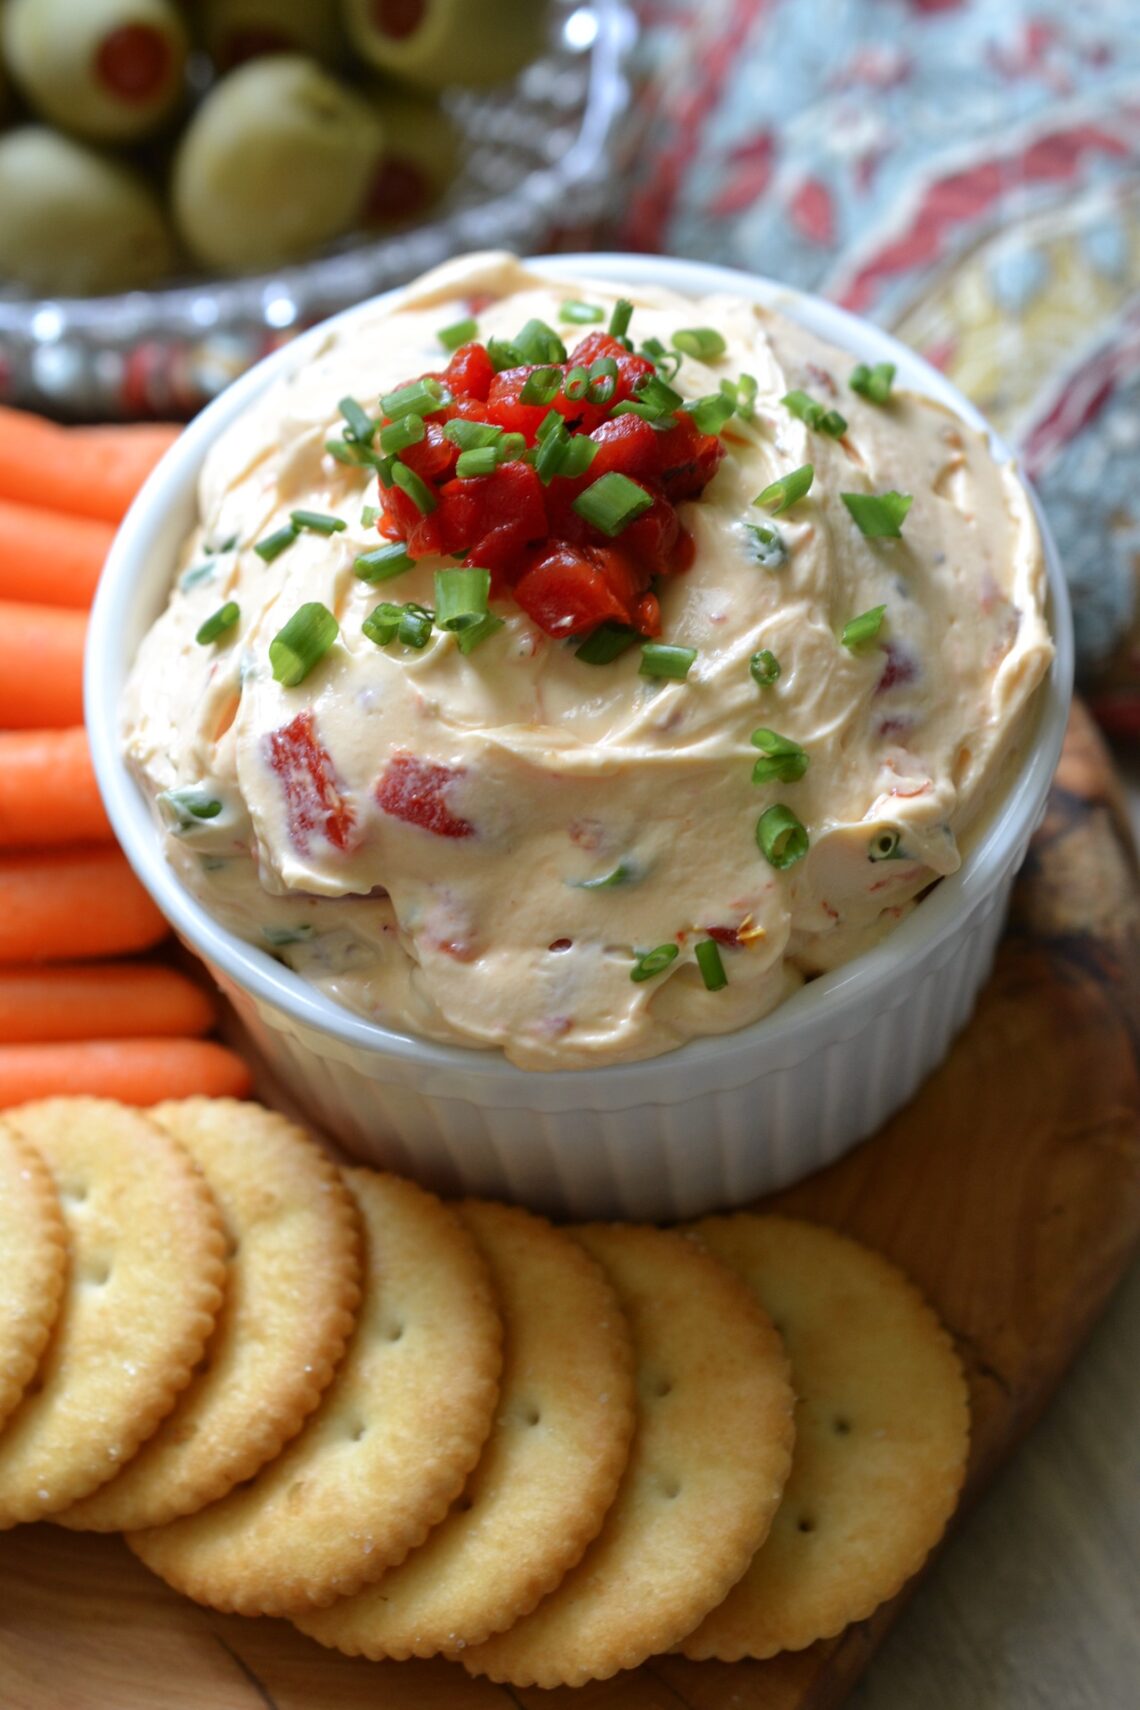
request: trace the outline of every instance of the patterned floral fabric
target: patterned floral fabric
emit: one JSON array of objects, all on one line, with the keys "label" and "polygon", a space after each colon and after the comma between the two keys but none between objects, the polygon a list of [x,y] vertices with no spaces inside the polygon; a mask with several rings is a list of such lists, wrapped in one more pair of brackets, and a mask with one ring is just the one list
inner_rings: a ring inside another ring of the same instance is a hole
[{"label": "patterned floral fabric", "polygon": [[1074,593],[1081,676],[1108,728],[1140,738],[1140,15],[1135,0],[1104,0],[1080,8],[1067,0],[808,0],[640,0],[639,134],[629,195],[614,239],[630,247],[693,256],[768,274],[823,294],[888,327],[944,370],[1018,447],[1047,505]]}]

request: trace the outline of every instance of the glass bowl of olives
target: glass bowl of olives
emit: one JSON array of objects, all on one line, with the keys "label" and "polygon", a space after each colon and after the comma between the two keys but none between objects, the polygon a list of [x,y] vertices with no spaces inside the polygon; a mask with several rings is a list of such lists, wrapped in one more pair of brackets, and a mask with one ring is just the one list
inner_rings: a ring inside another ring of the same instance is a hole
[{"label": "glass bowl of olives", "polygon": [[630,98],[625,69],[635,27],[625,0],[304,0],[57,0],[5,0],[0,33],[0,400],[63,415],[111,418],[190,415],[251,364],[304,327],[463,252],[494,246],[525,252],[580,233],[607,210],[616,183],[615,157]]}]

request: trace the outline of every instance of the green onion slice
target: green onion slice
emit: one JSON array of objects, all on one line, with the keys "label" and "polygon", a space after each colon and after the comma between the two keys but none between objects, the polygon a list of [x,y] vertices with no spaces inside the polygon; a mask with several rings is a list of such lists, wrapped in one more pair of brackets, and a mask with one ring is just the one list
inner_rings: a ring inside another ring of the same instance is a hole
[{"label": "green onion slice", "polygon": [[469,317],[439,329],[436,335],[442,347],[447,351],[451,352],[476,338],[478,330],[476,319]]},{"label": "green onion slice", "polygon": [[409,556],[405,541],[394,541],[360,555],[354,561],[354,574],[365,582],[373,583],[390,579],[409,571],[415,567],[415,561]]},{"label": "green onion slice", "polygon": [[442,383],[430,377],[424,377],[381,397],[381,405],[384,414],[391,422],[408,415],[428,416],[437,411],[443,406],[446,395]]},{"label": "green onion slice", "polygon": [[906,858],[900,847],[901,839],[898,830],[885,830],[876,834],[869,847],[868,856],[870,861],[875,862]]},{"label": "green onion slice", "polygon": [[638,353],[653,363],[658,370],[670,381],[674,380],[683,360],[681,352],[668,350],[659,339],[652,337],[644,342]]},{"label": "green onion slice", "polygon": [[349,435],[363,445],[371,445],[378,424],[352,397],[345,397],[340,400],[338,407],[340,413],[346,423]]},{"label": "green onion slice", "polygon": [[422,441],[426,431],[423,417],[417,414],[411,413],[400,417],[380,429],[380,451],[386,455],[397,454]]},{"label": "green onion slice", "polygon": [[502,463],[522,458],[527,449],[525,438],[523,434],[516,432],[504,433],[502,440],[497,443],[498,462]]},{"label": "green onion slice", "polygon": [[760,566],[770,571],[781,569],[788,561],[787,545],[781,531],[773,525],[757,525],[745,524],[745,528],[751,555]]},{"label": "green onion slice", "polygon": [[808,464],[799,467],[769,484],[752,502],[756,505],[764,508],[774,515],[781,514],[805,496],[810,490],[814,477],[814,465]]},{"label": "green onion slice", "polygon": [[416,506],[422,514],[430,514],[436,507],[438,500],[432,490],[417,473],[406,465],[397,461],[392,468],[392,475],[394,482]]},{"label": "green onion slice", "polygon": [[812,398],[806,392],[797,389],[786,394],[781,401],[792,415],[805,422],[810,428],[836,438],[841,437],[846,431],[848,425],[844,417],[838,412],[825,406]]},{"label": "green onion slice", "polygon": [[344,531],[347,525],[343,519],[332,515],[300,509],[290,512],[291,521],[295,529],[309,531],[325,536],[330,536],[338,532]]},{"label": "green onion slice", "polygon": [[566,300],[560,304],[559,319],[564,323],[582,325],[599,323],[605,319],[604,309],[600,306],[589,304],[578,300]]},{"label": "green onion slice", "polygon": [[852,650],[856,650],[866,645],[878,636],[886,610],[885,604],[874,607],[850,620],[845,624],[840,637],[842,645]]},{"label": "green onion slice", "polygon": [[403,605],[383,601],[362,623],[362,632],[377,645],[385,646],[395,639],[415,649],[422,649],[429,642],[434,622],[434,613],[413,601]]},{"label": "green onion slice", "polygon": [[753,732],[750,743],[760,750],[761,758],[756,761],[752,776],[752,782],[758,784],[777,779],[783,782],[795,782],[804,776],[810,763],[810,757],[800,745],[770,729],[760,728]]},{"label": "green onion slice", "polygon": [[634,310],[633,303],[620,297],[615,304],[611,314],[608,329],[609,335],[617,339],[623,339],[627,334]]},{"label": "green onion slice", "polygon": [[488,615],[488,602],[491,579],[490,571],[482,568],[443,569],[435,572],[434,581],[436,604],[436,623],[445,630],[457,632],[473,627]]},{"label": "green onion slice", "polygon": [[635,399],[643,411],[649,412],[648,419],[659,419],[680,409],[684,403],[683,396],[657,374],[652,374],[641,379],[634,385]]},{"label": "green onion slice", "polygon": [[612,357],[599,357],[592,362],[589,369],[590,380],[587,390],[587,398],[589,402],[603,407],[611,402],[616,391],[619,372],[616,359]]},{"label": "green onion slice", "polygon": [[895,363],[881,362],[871,367],[862,363],[858,364],[850,376],[849,383],[851,389],[871,402],[881,405],[889,400],[896,371]]},{"label": "green onion slice", "polygon": [[524,364],[545,364],[564,363],[567,358],[566,348],[558,334],[547,324],[539,319],[531,319],[513,341],[514,348],[519,352]]},{"label": "green onion slice", "polygon": [[564,376],[561,368],[553,366],[541,366],[533,368],[526,378],[520,393],[520,402],[529,405],[547,405],[553,402],[561,389]]},{"label": "green onion slice", "polygon": [[762,688],[771,687],[778,679],[782,670],[779,661],[771,650],[763,649],[752,655],[750,662],[750,673],[755,683]]},{"label": "green onion slice", "polygon": [[493,613],[487,613],[476,623],[457,632],[456,638],[458,647],[461,653],[466,656],[491,635],[504,627],[504,620]]},{"label": "green onion slice", "polygon": [[686,407],[700,433],[714,435],[719,434],[734,413],[734,404],[731,398],[719,392],[689,403]]},{"label": "green onion slice", "polygon": [[274,679],[287,688],[299,685],[331,647],[339,632],[337,621],[332,612],[320,602],[308,602],[299,607],[270,643],[269,656]]},{"label": "green onion slice", "polygon": [[771,865],[779,871],[789,868],[805,856],[809,847],[808,833],[796,815],[783,804],[775,804],[761,815],[756,825],[756,840],[761,852]]},{"label": "green onion slice", "polygon": [[707,361],[723,355],[726,349],[726,343],[724,337],[714,329],[706,327],[681,329],[674,333],[671,340],[673,347],[687,355]]},{"label": "green onion slice", "polygon": [[630,881],[635,875],[635,869],[630,865],[622,862],[608,872],[595,878],[571,882],[574,888],[592,891],[614,888]]},{"label": "green onion slice", "polygon": [[633,982],[640,983],[648,980],[660,974],[677,958],[679,952],[677,944],[663,944],[641,955],[637,960],[631,970],[630,977]]},{"label": "green onion slice", "polygon": [[456,463],[456,475],[460,478],[465,479],[485,476],[494,473],[499,463],[499,456],[496,446],[485,446],[462,452]]},{"label": "green onion slice", "polygon": [[196,642],[201,645],[209,645],[234,626],[239,621],[240,609],[236,601],[228,601],[203,622],[196,633]]},{"label": "green onion slice", "polygon": [[481,449],[495,445],[503,436],[504,429],[493,424],[466,420],[461,418],[456,418],[446,423],[443,429],[444,437],[457,446],[462,451]]},{"label": "green onion slice", "polygon": [[587,397],[590,379],[589,371],[583,366],[575,364],[566,375],[562,387],[564,396],[571,402],[580,402]]},{"label": "green onion slice", "polygon": [[330,439],[325,442],[325,449],[336,461],[345,466],[358,468],[362,467],[379,468],[381,460],[371,446],[358,442],[350,437],[339,440]]},{"label": "green onion slice", "polygon": [[572,501],[572,508],[586,521],[611,538],[616,537],[631,523],[653,506],[653,497],[645,488],[619,472],[611,471],[596,480]]},{"label": "green onion slice", "polygon": [[215,559],[211,558],[189,569],[180,577],[178,586],[183,591],[188,591],[212,578],[216,572],[217,566]]},{"label": "green onion slice", "polygon": [[840,493],[841,498],[862,534],[869,538],[901,538],[902,525],[912,505],[912,496],[891,491],[880,494]]},{"label": "green onion slice", "polygon": [[525,359],[521,350],[511,341],[493,337],[486,344],[488,354],[496,373],[523,365]]},{"label": "green onion slice", "polygon": [[362,507],[360,522],[362,527],[368,529],[376,526],[381,514],[379,508],[371,505],[366,505]]},{"label": "green onion slice", "polygon": [[270,563],[291,546],[296,540],[298,531],[295,525],[291,523],[280,528],[255,544],[253,550],[265,563]]},{"label": "green onion slice", "polygon": [[202,785],[192,785],[161,792],[157,798],[160,807],[180,830],[190,829],[198,822],[214,819],[223,812],[223,803],[210,795],[209,791]]},{"label": "green onion slice", "polygon": [[715,940],[710,938],[697,944],[695,948],[696,959],[706,990],[717,991],[724,988],[728,982],[719,948]]},{"label": "green onion slice", "polygon": [[720,384],[720,389],[723,395],[732,401],[733,412],[744,421],[752,421],[755,416],[755,408],[758,391],[758,383],[754,376],[743,372],[737,381],[723,379]]},{"label": "green onion slice", "polygon": [[587,664],[602,665],[611,663],[628,650],[638,638],[638,632],[630,627],[606,621],[597,627],[575,650],[575,656]]},{"label": "green onion slice", "polygon": [[638,673],[642,676],[680,681],[684,681],[697,657],[697,649],[655,642],[645,642],[642,647],[642,658]]}]

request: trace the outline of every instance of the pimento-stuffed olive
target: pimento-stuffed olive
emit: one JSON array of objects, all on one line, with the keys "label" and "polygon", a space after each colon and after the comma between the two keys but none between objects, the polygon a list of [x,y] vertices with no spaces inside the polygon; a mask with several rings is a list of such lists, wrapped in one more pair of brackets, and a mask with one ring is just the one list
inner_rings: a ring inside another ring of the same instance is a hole
[{"label": "pimento-stuffed olive", "polygon": [[364,59],[383,73],[425,89],[438,90],[450,85],[488,86],[512,78],[542,52],[548,26],[548,10],[544,0],[482,0],[474,7],[469,0],[343,0],[344,18],[353,45]]},{"label": "pimento-stuffed olive", "polygon": [[229,71],[251,59],[282,52],[303,53],[332,66],[340,59],[344,48],[344,33],[335,0],[206,0],[202,8],[202,41],[219,71]]},{"label": "pimento-stuffed olive", "polygon": [[126,166],[46,127],[26,125],[0,138],[0,277],[39,295],[87,295],[146,286],[170,270],[174,261],[174,245],[158,200],[143,180]]},{"label": "pimento-stuffed olive", "polygon": [[371,106],[306,57],[277,55],[249,62],[221,80],[202,103],[182,139],[174,165],[172,196],[175,224],[188,250],[202,265],[232,274],[271,268],[303,258],[349,230],[360,217],[382,144],[382,126]]},{"label": "pimento-stuffed olive", "polygon": [[459,132],[447,113],[432,98],[402,94],[383,87],[375,92],[375,106],[381,117],[384,134],[383,148],[371,181],[362,218],[370,226],[393,226],[422,218],[443,197],[458,175],[461,157]]},{"label": "pimento-stuffed olive", "polygon": [[3,49],[12,77],[37,115],[70,132],[95,141],[128,141],[148,135],[170,114],[182,96],[187,40],[181,17],[169,0],[8,0],[2,15]]}]

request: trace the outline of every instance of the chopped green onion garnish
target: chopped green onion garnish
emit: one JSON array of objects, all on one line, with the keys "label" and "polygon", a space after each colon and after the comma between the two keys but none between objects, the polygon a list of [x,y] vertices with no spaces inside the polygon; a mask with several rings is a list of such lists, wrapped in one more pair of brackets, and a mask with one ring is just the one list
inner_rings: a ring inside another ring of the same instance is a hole
[{"label": "chopped green onion garnish", "polygon": [[868,852],[869,860],[873,862],[906,858],[900,847],[901,838],[898,830],[886,830],[879,833],[872,839]]},{"label": "chopped green onion garnish", "polygon": [[840,493],[841,498],[862,534],[869,538],[901,538],[901,526],[908,513],[913,501],[911,496],[892,491],[880,494]]},{"label": "chopped green onion garnish", "polygon": [[296,527],[291,523],[280,528],[254,545],[254,552],[267,563],[271,562],[295,542],[298,532]]},{"label": "chopped green onion garnish", "polygon": [[776,804],[766,810],[759,818],[756,828],[756,840],[761,852],[772,866],[780,871],[789,868],[806,855],[809,847],[808,833],[796,815],[783,804]]},{"label": "chopped green onion garnish", "polygon": [[586,435],[571,435],[560,417],[555,416],[555,424],[544,434],[540,428],[541,439],[534,461],[535,470],[544,485],[549,485],[555,475],[573,479],[587,472],[599,449],[598,443]]},{"label": "chopped green onion garnish", "polygon": [[335,516],[302,509],[290,512],[292,525],[299,530],[305,530],[327,536],[343,531],[347,526],[344,520]]},{"label": "chopped green onion garnish", "polygon": [[697,657],[697,650],[681,646],[647,641],[642,647],[642,658],[638,673],[642,676],[684,681]]},{"label": "chopped green onion garnish", "polygon": [[475,422],[457,418],[445,423],[443,430],[444,436],[462,451],[486,448],[495,444],[502,438],[504,430],[500,427],[489,423]]},{"label": "chopped green onion garnish", "polygon": [[679,952],[677,944],[664,944],[639,956],[631,970],[630,977],[637,984],[648,980],[663,972],[678,956]]},{"label": "chopped green onion garnish", "polygon": [[829,409],[802,390],[793,390],[784,396],[781,401],[792,415],[803,421],[814,430],[822,432],[832,437],[839,438],[846,432],[847,422],[837,410]]},{"label": "chopped green onion garnish", "polygon": [[657,374],[652,374],[640,380],[634,387],[636,401],[643,409],[651,412],[649,419],[656,419],[677,411],[684,403],[683,396]]},{"label": "chopped green onion garnish", "polygon": [[456,632],[472,627],[487,615],[491,576],[489,570],[478,568],[436,570],[434,578],[436,605],[436,623],[443,629]]},{"label": "chopped green onion garnish", "polygon": [[397,454],[422,441],[426,432],[423,416],[412,413],[400,417],[383,427],[380,432],[380,451],[386,455]]},{"label": "chopped green onion garnish", "polygon": [[751,735],[751,744],[760,750],[761,758],[756,761],[752,776],[752,782],[758,784],[775,779],[785,782],[798,781],[806,772],[811,760],[803,748],[790,739],[766,728],[759,728]]},{"label": "chopped green onion garnish", "polygon": [[572,508],[585,520],[611,538],[617,536],[632,522],[653,506],[653,497],[644,487],[618,472],[612,470],[595,481],[572,501]]},{"label": "chopped green onion garnish", "polygon": [[882,405],[888,401],[896,372],[895,363],[883,362],[870,367],[862,363],[858,364],[850,376],[849,383],[851,389],[871,402]]},{"label": "chopped green onion garnish", "polygon": [[604,309],[600,306],[588,304],[579,300],[568,300],[561,303],[559,311],[559,319],[565,323],[578,325],[595,324],[604,320]]},{"label": "chopped green onion garnish", "polygon": [[772,514],[781,514],[805,496],[810,489],[814,478],[814,466],[808,463],[773,481],[754,499],[753,503],[766,509]]},{"label": "chopped green onion garnish", "polygon": [[531,319],[513,341],[515,349],[520,353],[523,364],[549,364],[566,362],[568,352],[558,334],[541,319]]},{"label": "chopped green onion garnish", "polygon": [[442,347],[449,352],[457,350],[462,345],[475,339],[478,331],[477,323],[474,318],[468,317],[438,330],[437,337]]},{"label": "chopped green onion garnish", "polygon": [[157,797],[160,806],[181,830],[190,829],[198,822],[216,818],[223,810],[223,802],[211,796],[203,785],[193,785],[162,792]]},{"label": "chopped green onion garnish", "polygon": [[879,605],[857,616],[846,623],[841,634],[841,644],[852,650],[856,650],[873,640],[878,636],[886,609],[886,605]]},{"label": "chopped green onion garnish", "polygon": [[521,403],[529,405],[546,405],[552,403],[561,389],[564,376],[562,370],[557,367],[535,367],[528,375],[519,395]]},{"label": "chopped green onion garnish", "polygon": [[487,351],[496,373],[523,365],[525,359],[521,350],[510,341],[492,337],[487,343]]},{"label": "chopped green onion garnish", "polygon": [[497,448],[493,446],[485,446],[461,453],[456,464],[456,475],[463,479],[485,476],[493,473],[498,466],[499,458]]},{"label": "chopped green onion garnish", "polygon": [[437,498],[431,489],[416,472],[403,463],[395,462],[392,471],[392,476],[395,484],[414,503],[421,514],[429,514],[436,508]]},{"label": "chopped green onion garnish", "polygon": [[574,479],[587,472],[599,450],[598,444],[587,435],[578,434],[570,436],[562,448],[559,467],[556,473],[567,478]]},{"label": "chopped green onion garnish", "polygon": [[406,544],[402,541],[394,541],[360,555],[354,561],[354,574],[365,582],[374,583],[392,578],[415,568],[415,562],[408,554]]},{"label": "chopped green onion garnish", "polygon": [[557,410],[549,410],[536,430],[536,438],[539,443],[544,442],[549,435],[566,431],[565,420]]},{"label": "chopped green onion garnish", "polygon": [[600,357],[591,363],[589,371],[590,378],[587,394],[588,401],[599,406],[606,406],[611,401],[616,391],[619,372],[615,357]]},{"label": "chopped green onion garnish", "polygon": [[733,400],[720,392],[702,398],[685,406],[701,434],[718,435],[735,411]]},{"label": "chopped green onion garnish", "polygon": [[468,655],[480,644],[492,634],[504,627],[504,620],[494,614],[488,613],[476,623],[458,632],[456,636],[458,648],[463,655]]},{"label": "chopped green onion garnish", "polygon": [[527,450],[525,437],[520,433],[516,432],[504,433],[502,440],[497,443],[496,447],[499,463],[521,459]]},{"label": "chopped green onion garnish", "polygon": [[718,945],[713,939],[707,939],[697,944],[695,948],[696,958],[706,990],[713,991],[723,989],[728,983],[726,974]]},{"label": "chopped green onion garnish", "polygon": [[602,665],[611,663],[628,650],[638,638],[638,632],[629,626],[606,622],[598,626],[575,651],[575,656],[587,664]]},{"label": "chopped green onion garnish", "polygon": [[286,687],[298,686],[330,649],[339,632],[336,618],[321,602],[308,602],[299,607],[270,643],[269,656],[274,679]]},{"label": "chopped green onion garnish", "polygon": [[745,524],[745,531],[752,556],[760,566],[771,571],[779,570],[788,562],[788,552],[785,540],[780,530],[773,525],[757,525]]},{"label": "chopped green onion garnish", "polygon": [[723,394],[732,400],[734,413],[742,419],[749,421],[754,420],[756,399],[758,394],[758,383],[754,377],[746,373],[742,373],[736,382],[726,379],[721,381],[720,389]]},{"label": "chopped green onion garnish", "polygon": [[188,591],[212,578],[216,571],[217,565],[215,559],[208,559],[202,563],[187,570],[181,577],[178,585],[181,590]]},{"label": "chopped green onion garnish", "polygon": [[727,346],[724,337],[715,329],[704,327],[677,330],[672,336],[673,347],[687,355],[699,358],[706,361],[724,354]]},{"label": "chopped green onion garnish", "polygon": [[372,528],[377,525],[381,513],[378,507],[366,505],[362,508],[360,523],[363,528]]},{"label": "chopped green onion garnish", "polygon": [[350,437],[339,440],[326,440],[325,450],[338,462],[347,467],[379,467],[380,459],[370,446],[358,442]]},{"label": "chopped green onion garnish", "polygon": [[352,438],[364,445],[371,445],[378,424],[363,409],[352,397],[346,397],[340,400],[338,408],[347,425],[348,431]]},{"label": "chopped green onion garnish", "polygon": [[771,687],[778,679],[781,672],[781,666],[775,655],[769,649],[763,649],[752,655],[750,662],[750,673],[755,683],[762,688]]},{"label": "chopped green onion garnish", "polygon": [[198,629],[195,639],[198,644],[207,645],[213,642],[230,629],[239,621],[240,609],[237,602],[229,601],[211,615]]},{"label": "chopped green onion garnish", "polygon": [[588,391],[590,376],[589,371],[581,365],[576,365],[567,372],[562,388],[565,397],[571,402],[579,402],[586,398]]},{"label": "chopped green onion garnish", "polygon": [[667,350],[664,344],[657,338],[651,337],[645,341],[640,350],[639,354],[654,363],[655,367],[671,381],[675,378],[683,359],[680,352]]},{"label": "chopped green onion garnish", "polygon": [[628,300],[619,298],[612,311],[608,328],[609,335],[617,339],[622,339],[627,334],[634,310],[634,305]]},{"label": "chopped green onion garnish", "polygon": [[204,549],[208,554],[223,555],[232,551],[237,547],[239,538],[238,534],[232,534],[217,545],[205,544]]},{"label": "chopped green onion garnish", "polygon": [[434,614],[429,610],[413,602],[402,605],[383,601],[362,623],[362,632],[377,645],[385,646],[397,638],[403,643],[416,649],[422,649],[429,641],[434,622]]},{"label": "chopped green onion garnish", "polygon": [[619,863],[616,867],[605,874],[598,877],[579,881],[572,881],[573,888],[595,891],[617,887],[629,881],[634,875],[634,868],[624,863]]},{"label": "chopped green onion garnish", "polygon": [[414,414],[422,416],[430,415],[442,407],[445,395],[442,383],[430,377],[424,377],[383,396],[381,402],[384,415],[393,421],[407,415]]}]

